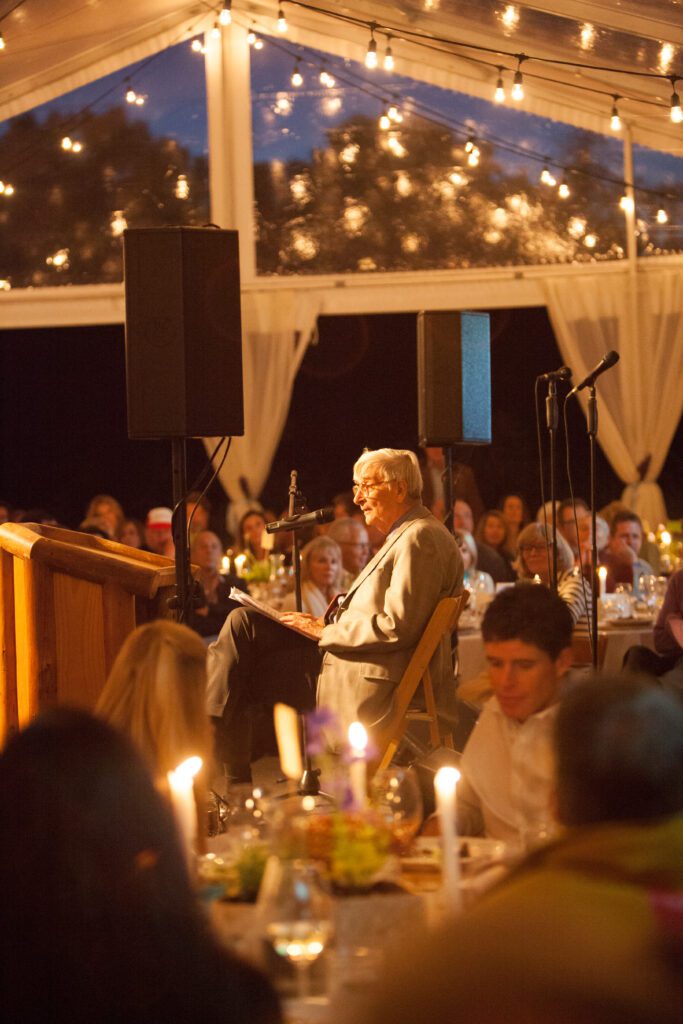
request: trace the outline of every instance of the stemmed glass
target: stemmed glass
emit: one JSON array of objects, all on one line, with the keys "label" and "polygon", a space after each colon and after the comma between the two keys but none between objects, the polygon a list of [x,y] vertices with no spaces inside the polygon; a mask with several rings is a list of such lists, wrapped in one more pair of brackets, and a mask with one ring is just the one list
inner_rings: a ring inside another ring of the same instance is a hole
[{"label": "stemmed glass", "polygon": [[297,977],[297,994],[302,1000],[310,995],[310,967],[321,955],[329,943],[333,932],[331,900],[314,865],[303,860],[279,861],[272,857],[269,866],[271,873],[266,875],[259,903],[266,922],[266,935],[276,953],[294,965]]},{"label": "stemmed glass", "polygon": [[423,802],[417,778],[413,769],[396,767],[385,770],[376,774],[371,783],[370,790],[370,798],[372,806],[379,814],[391,832],[393,849],[399,854],[407,853],[422,822],[423,814]]}]

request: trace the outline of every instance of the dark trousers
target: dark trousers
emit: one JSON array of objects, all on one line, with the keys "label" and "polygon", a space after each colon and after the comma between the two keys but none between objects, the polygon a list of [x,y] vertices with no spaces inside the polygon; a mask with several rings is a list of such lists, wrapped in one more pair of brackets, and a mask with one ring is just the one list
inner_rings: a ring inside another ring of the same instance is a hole
[{"label": "dark trousers", "polygon": [[279,624],[256,612],[242,608],[231,613],[221,633],[220,646],[227,676],[228,698],[221,718],[212,719],[216,725],[216,757],[226,765],[227,775],[238,781],[249,781],[252,752],[252,709],[262,704],[271,707],[278,702],[283,702],[303,712],[315,708],[316,683],[322,657],[316,642]]}]

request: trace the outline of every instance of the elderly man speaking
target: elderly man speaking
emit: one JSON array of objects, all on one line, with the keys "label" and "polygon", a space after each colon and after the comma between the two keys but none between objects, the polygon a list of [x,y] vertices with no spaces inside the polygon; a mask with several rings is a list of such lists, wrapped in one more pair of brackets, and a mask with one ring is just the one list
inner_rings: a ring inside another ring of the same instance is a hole
[{"label": "elderly man speaking", "polygon": [[[463,563],[453,537],[420,502],[422,481],[416,454],[406,450],[382,449],[364,452],[354,465],[354,501],[362,510],[367,526],[374,526],[386,535],[384,544],[358,576],[336,608],[325,620],[299,613],[284,613],[282,621],[304,630],[317,647],[307,639],[256,614],[241,610],[230,615],[216,643],[209,648],[209,714],[222,720],[229,774],[235,777],[230,765],[230,747],[244,726],[248,704],[281,700],[291,703],[296,684],[286,666],[283,647],[293,654],[298,649],[307,668],[322,656],[317,695],[318,704],[336,712],[343,728],[358,717],[369,727],[377,726],[390,709],[392,695],[435,607],[442,598],[462,593]],[[453,682],[449,637],[444,638],[431,663],[432,677],[436,693]]]}]

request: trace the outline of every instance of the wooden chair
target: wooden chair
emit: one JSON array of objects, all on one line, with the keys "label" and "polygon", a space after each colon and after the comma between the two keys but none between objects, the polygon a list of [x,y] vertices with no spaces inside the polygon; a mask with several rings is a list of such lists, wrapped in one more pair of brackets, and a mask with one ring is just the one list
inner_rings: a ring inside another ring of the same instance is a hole
[{"label": "wooden chair", "polygon": [[[453,743],[450,731],[444,731],[440,726],[429,665],[444,635],[452,633],[469,599],[469,593],[466,589],[460,597],[441,599],[430,619],[398,686],[394,695],[393,706],[385,724],[373,736],[378,751],[377,759],[374,763],[374,770],[379,771],[387,768],[395,754],[410,721],[426,721],[429,725],[429,735],[432,746],[436,747],[442,744],[452,749]],[[421,683],[424,693],[425,711],[414,709],[410,706]]]}]

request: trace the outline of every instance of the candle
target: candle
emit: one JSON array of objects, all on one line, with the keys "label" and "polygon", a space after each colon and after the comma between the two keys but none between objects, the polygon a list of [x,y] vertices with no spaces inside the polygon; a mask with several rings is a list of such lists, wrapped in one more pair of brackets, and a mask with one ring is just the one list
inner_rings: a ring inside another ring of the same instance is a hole
[{"label": "candle", "polygon": [[535,584],[541,584],[541,579],[539,574],[535,574],[532,582]]},{"label": "candle", "polygon": [[197,807],[194,794],[194,778],[200,770],[203,764],[201,757],[191,757],[179,765],[174,771],[170,771],[167,776],[176,822],[188,863],[188,868],[192,866],[194,856],[198,825]]},{"label": "candle", "polygon": [[456,812],[456,787],[461,774],[455,767],[442,767],[435,775],[434,783],[437,809],[439,816],[442,847],[442,886],[448,904],[451,909],[458,909],[460,905],[460,870],[459,855],[456,842],[457,838],[455,810]]},{"label": "candle", "polygon": [[606,593],[606,588],[607,568],[604,566],[600,566],[598,569],[599,585],[599,596],[601,599],[605,597]]},{"label": "candle", "polygon": [[364,810],[367,802],[367,767],[366,758],[368,739],[367,733],[361,722],[355,721],[348,728],[348,740],[351,750],[351,759],[349,770],[351,790],[354,808],[358,810]]},{"label": "candle", "polygon": [[221,571],[226,574],[229,572],[230,566],[230,561],[227,554],[222,557],[221,564]]},{"label": "candle", "polygon": [[234,562],[235,570],[238,576],[242,577],[243,575],[245,565],[247,561],[247,556],[244,554],[240,554],[235,557]]}]

